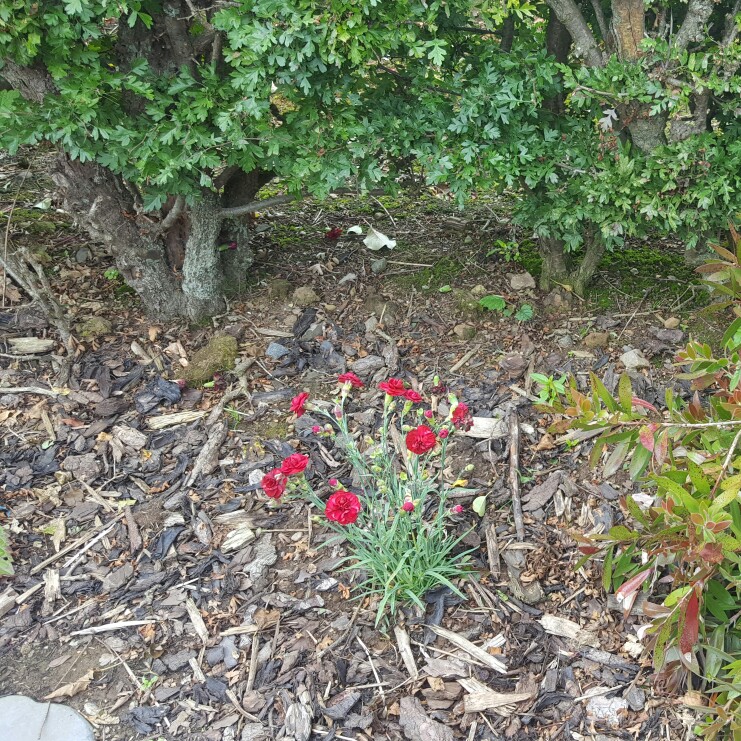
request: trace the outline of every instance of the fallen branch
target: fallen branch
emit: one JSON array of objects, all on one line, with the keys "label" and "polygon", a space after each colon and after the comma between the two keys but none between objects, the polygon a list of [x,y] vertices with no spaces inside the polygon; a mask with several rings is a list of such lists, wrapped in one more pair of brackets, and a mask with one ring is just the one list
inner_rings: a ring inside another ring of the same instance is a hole
[{"label": "fallen branch", "polygon": [[510,417],[509,425],[510,437],[510,458],[509,481],[512,497],[512,507],[517,537],[520,542],[524,541],[525,537],[519,482],[519,423],[517,412],[513,411]]}]

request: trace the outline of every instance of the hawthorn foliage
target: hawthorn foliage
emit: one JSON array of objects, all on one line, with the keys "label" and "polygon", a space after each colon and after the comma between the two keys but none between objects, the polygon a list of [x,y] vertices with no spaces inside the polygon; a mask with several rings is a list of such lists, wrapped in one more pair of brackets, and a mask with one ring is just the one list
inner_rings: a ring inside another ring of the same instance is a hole
[{"label": "hawthorn foliage", "polygon": [[[10,150],[47,141],[64,153],[56,179],[70,209],[112,248],[122,274],[155,313],[196,317],[219,309],[226,281],[250,266],[248,214],[262,185],[278,176],[289,193],[322,195],[344,186],[362,189],[446,184],[462,204],[476,190],[492,188],[516,191],[514,219],[537,235],[544,259],[543,286],[556,280],[582,292],[604,249],[619,248],[627,237],[671,233],[692,243],[718,229],[740,208],[741,148],[739,141],[739,6],[737,0],[583,0],[406,0],[394,3],[358,0],[69,0],[62,2],[0,0],[0,74],[14,89],[0,93],[0,144]],[[219,253],[218,245],[235,240],[238,250]]]}]

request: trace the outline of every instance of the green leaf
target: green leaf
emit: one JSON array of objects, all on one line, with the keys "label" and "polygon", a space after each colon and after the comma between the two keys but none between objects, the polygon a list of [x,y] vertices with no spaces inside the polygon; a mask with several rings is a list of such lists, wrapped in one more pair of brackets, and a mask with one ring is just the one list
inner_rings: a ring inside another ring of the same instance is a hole
[{"label": "green leaf", "polygon": [[632,480],[637,480],[643,473],[652,457],[652,452],[642,446],[638,446],[634,450],[632,458],[629,467],[629,475]]},{"label": "green leaf", "polygon": [[610,546],[606,551],[605,558],[603,565],[602,584],[605,592],[609,592],[612,584],[612,564],[614,547]]},{"label": "green leaf", "polygon": [[616,411],[617,405],[614,399],[602,382],[594,373],[590,371],[590,381],[593,390],[609,411],[612,412]]},{"label": "green leaf", "polygon": [[518,309],[514,316],[517,320],[521,322],[525,322],[531,320],[534,315],[534,311],[533,307],[529,304],[522,304]]},{"label": "green leaf", "polygon": [[632,411],[632,404],[633,392],[630,377],[625,373],[624,373],[620,376],[618,388],[618,393],[621,407],[624,412],[629,413]]},{"label": "green leaf", "polygon": [[692,483],[695,489],[703,496],[709,496],[711,489],[711,484],[709,479],[704,474],[701,468],[695,463],[691,459],[687,459],[688,472]]},{"label": "green leaf", "polygon": [[473,511],[481,517],[484,517],[486,511],[487,503],[487,495],[481,495],[473,500],[471,507],[472,507]]},{"label": "green leaf", "polygon": [[5,531],[0,525],[0,576],[12,576],[14,573],[12,562],[8,545],[7,536]]},{"label": "green leaf", "polygon": [[450,285],[444,285],[438,289],[440,293],[447,293],[452,291],[452,289]]},{"label": "green leaf", "polygon": [[664,489],[676,499],[678,504],[682,505],[689,513],[696,513],[700,510],[698,503],[685,488],[666,476],[656,476],[654,479],[660,487]]},{"label": "green leaf", "polygon": [[484,296],[479,300],[479,304],[484,308],[494,311],[501,311],[505,309],[506,305],[505,299],[497,295]]}]

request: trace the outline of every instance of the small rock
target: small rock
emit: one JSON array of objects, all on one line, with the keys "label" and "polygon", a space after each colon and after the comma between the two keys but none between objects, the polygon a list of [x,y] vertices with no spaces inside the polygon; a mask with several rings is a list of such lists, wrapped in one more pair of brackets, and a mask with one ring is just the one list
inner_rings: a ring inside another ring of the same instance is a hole
[{"label": "small rock", "polygon": [[454,333],[460,338],[464,340],[469,340],[473,339],[476,335],[476,328],[469,324],[457,324],[454,328]]},{"label": "small rock", "polygon": [[557,341],[558,346],[564,349],[568,349],[574,346],[574,342],[573,338],[569,335],[564,335],[559,337]]},{"label": "small rock", "polygon": [[183,668],[189,664],[189,660],[197,655],[195,651],[185,649],[173,654],[168,654],[162,657],[162,661],[170,671],[177,671]]},{"label": "small rock", "polygon": [[308,342],[313,340],[325,334],[325,326],[323,320],[318,322],[314,322],[301,336],[301,341]]},{"label": "small rock", "polygon": [[132,564],[128,563],[112,571],[102,579],[102,587],[104,592],[113,592],[125,584],[126,584],[133,574],[134,568]]},{"label": "small rock", "polygon": [[0,699],[0,738],[9,741],[96,741],[93,729],[86,719],[73,709],[57,703],[39,703],[27,697],[19,695],[10,695]]},{"label": "small rock", "polygon": [[264,727],[261,723],[257,722],[258,723],[248,723],[243,728],[241,737],[241,741],[266,741],[270,738],[270,734],[267,728]]},{"label": "small rock", "polygon": [[370,355],[359,359],[352,363],[351,368],[358,376],[367,376],[385,367],[385,361],[381,357],[374,355]]},{"label": "small rock", "polygon": [[268,291],[271,298],[279,300],[286,300],[291,290],[291,285],[289,281],[279,278],[271,280],[268,286]]},{"label": "small rock", "polygon": [[572,302],[572,297],[570,293],[560,288],[556,288],[543,298],[543,305],[551,314],[555,314],[562,309],[570,306]]},{"label": "small rock", "polygon": [[373,274],[379,274],[385,271],[388,265],[387,259],[382,258],[371,261],[371,270]]},{"label": "small rock", "polygon": [[113,331],[113,324],[108,320],[101,317],[90,317],[79,326],[78,331],[81,337],[88,339],[92,339],[111,334]]},{"label": "small rock", "polygon": [[76,479],[90,483],[101,473],[102,468],[95,452],[82,455],[71,455],[66,457],[61,465],[62,469],[71,473]]},{"label": "small rock", "polygon": [[681,343],[684,338],[684,332],[679,329],[663,329],[655,328],[651,330],[654,337],[661,342],[667,343],[675,345]]},{"label": "small rock", "polygon": [[510,285],[513,290],[518,290],[533,289],[536,287],[536,283],[532,275],[527,272],[519,274],[508,274]]},{"label": "small rock", "polygon": [[374,332],[378,325],[378,321],[375,316],[371,316],[364,323],[366,332]]},{"label": "small rock", "polygon": [[239,651],[236,645],[235,637],[231,636],[226,636],[221,641],[220,646],[223,652],[223,660],[227,669],[233,669],[239,664]]},{"label": "small rock", "polygon": [[488,292],[484,285],[478,284],[471,289],[471,293],[473,296],[480,297],[485,296]]},{"label": "small rock", "polygon": [[330,313],[335,311],[337,307],[333,304],[328,303],[323,305],[323,307],[326,312],[330,312]]},{"label": "small rock", "polygon": [[274,360],[278,360],[291,353],[290,349],[276,342],[271,342],[268,346],[265,352],[266,356]]},{"label": "small rock", "polygon": [[644,691],[632,684],[629,689],[625,692],[623,696],[631,710],[635,712],[643,710],[646,702],[646,695]]},{"label": "small rock", "polygon": [[479,302],[479,298],[475,296],[469,291],[460,289],[455,289],[452,294],[458,311],[464,315],[472,318],[479,314],[483,313],[484,309]]},{"label": "small rock", "polygon": [[608,332],[591,332],[585,336],[583,341],[585,346],[591,349],[602,348],[608,347],[610,340],[610,336]]},{"label": "small rock", "polygon": [[677,329],[680,325],[680,319],[676,317],[671,317],[663,321],[665,329]]},{"label": "small rock", "polygon": [[503,372],[507,373],[510,379],[516,379],[521,377],[527,369],[528,365],[528,361],[520,354],[511,354],[504,357],[500,362],[500,367]]},{"label": "small rock", "polygon": [[232,335],[217,335],[210,340],[208,344],[196,352],[189,364],[184,370],[183,375],[189,384],[199,385],[212,380],[215,373],[227,370],[233,370],[238,352],[238,343]]},{"label": "small rock", "polygon": [[641,352],[640,350],[634,349],[624,353],[620,356],[620,360],[627,370],[637,370],[643,368],[650,368],[650,363]]},{"label": "small rock", "polygon": [[312,287],[303,286],[302,287],[296,288],[293,293],[292,298],[293,303],[300,307],[309,307],[319,302],[319,297]]},{"label": "small rock", "polygon": [[224,656],[224,650],[222,645],[218,645],[206,651],[205,656],[207,662],[211,667],[215,666],[223,660]]},{"label": "small rock", "polygon": [[92,258],[92,252],[86,245],[76,251],[75,255],[75,259],[77,263],[83,264]]}]

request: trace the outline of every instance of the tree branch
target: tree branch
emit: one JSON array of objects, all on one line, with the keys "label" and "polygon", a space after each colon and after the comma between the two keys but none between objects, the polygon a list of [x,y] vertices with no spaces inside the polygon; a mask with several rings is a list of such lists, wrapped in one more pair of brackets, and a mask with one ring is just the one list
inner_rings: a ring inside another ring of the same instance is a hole
[{"label": "tree branch", "polygon": [[37,103],[42,103],[46,95],[55,94],[56,88],[51,77],[45,68],[38,66],[26,67],[18,64],[6,57],[3,61],[3,66],[0,70],[0,76],[4,79],[27,100]]},{"label": "tree branch", "polygon": [[685,50],[692,41],[700,41],[703,37],[705,25],[710,17],[714,8],[714,4],[713,0],[689,0],[687,13],[683,22],[674,40],[674,46],[680,50]]},{"label": "tree branch", "polygon": [[570,33],[573,41],[576,54],[584,59],[588,66],[599,67],[604,66],[604,57],[590,28],[574,0],[547,0],[547,4]]},{"label": "tree branch", "polygon": [[182,195],[178,195],[171,209],[160,223],[159,226],[159,232],[167,232],[175,223],[184,210],[185,203],[185,199]]},{"label": "tree branch", "polygon": [[740,28],[734,19],[741,9],[741,0],[737,0],[733,9],[726,17],[726,23],[721,45],[725,48],[729,47],[734,42]]},{"label": "tree branch", "polygon": [[179,67],[185,66],[195,77],[194,49],[189,36],[187,26],[181,17],[182,9],[179,2],[171,0],[163,4],[163,20],[166,33],[169,40],[173,56]]},{"label": "tree branch", "polygon": [[256,201],[244,205],[228,208],[223,208],[220,213],[222,218],[233,218],[249,214],[296,200],[296,196],[286,195],[282,195]]},{"label": "tree branch", "polygon": [[609,34],[609,30],[603,10],[599,0],[591,0],[591,4],[595,14],[598,26],[599,26],[602,37],[606,44],[608,43]]}]

